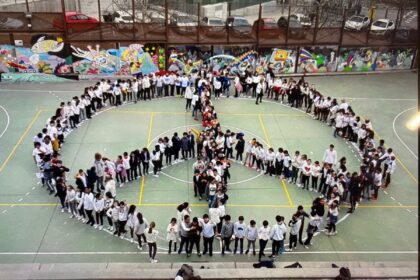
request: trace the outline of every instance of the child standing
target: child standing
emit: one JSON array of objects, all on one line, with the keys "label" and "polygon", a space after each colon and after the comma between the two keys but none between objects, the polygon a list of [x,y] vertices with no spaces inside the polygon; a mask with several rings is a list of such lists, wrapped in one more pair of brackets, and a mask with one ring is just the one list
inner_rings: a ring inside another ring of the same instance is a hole
[{"label": "child standing", "polygon": [[291,251],[294,249],[296,249],[299,231],[301,227],[302,221],[303,220],[299,218],[297,214],[294,214],[292,218],[293,219],[289,221],[288,226],[291,228],[289,238],[290,243],[289,244],[289,251]]},{"label": "child standing", "polygon": [[247,227],[245,235],[247,239],[247,249],[245,253],[246,254],[248,254],[251,246],[252,244],[253,254],[254,255],[256,255],[255,247],[255,243],[258,236],[258,231],[256,227],[256,222],[253,220],[251,220],[250,223],[251,224]]},{"label": "child standing", "polygon": [[138,212],[140,213],[137,213],[137,220],[135,226],[134,231],[137,237],[138,241],[138,249],[141,250],[142,250],[142,237],[143,239],[143,240],[146,244],[146,238],[145,233],[144,235],[146,229],[149,225],[147,220],[144,218],[143,217],[142,213]]},{"label": "child standing", "polygon": [[230,252],[231,252],[230,247],[230,243],[233,236],[233,230],[234,228],[232,222],[231,224],[231,219],[230,215],[226,215],[224,219],[225,221],[222,227],[220,232],[222,240],[222,251],[221,253],[223,257],[225,253],[225,251]]},{"label": "child standing", "polygon": [[260,247],[259,256],[258,260],[261,261],[261,257],[264,256],[265,256],[264,251],[270,237],[270,229],[269,224],[267,220],[264,220],[263,222],[263,226],[259,228],[258,232],[259,244]]},{"label": "child standing", "polygon": [[149,248],[149,252],[150,262],[152,263],[156,263],[159,261],[154,257],[156,257],[156,253],[157,249],[156,243],[158,235],[159,234],[157,230],[155,230],[155,222],[151,222],[148,228],[146,229],[145,234],[147,243]]},{"label": "child standing", "polygon": [[329,231],[325,233],[328,235],[336,235],[337,233],[336,229],[336,225],[338,218],[339,211],[338,210],[338,202],[336,201],[334,201],[330,204],[329,209]]},{"label": "child standing", "polygon": [[239,216],[238,220],[234,225],[235,244],[234,249],[234,254],[236,254],[238,246],[238,243],[240,243],[240,253],[242,256],[243,252],[243,243],[245,235],[246,229],[246,225],[244,222],[244,218],[243,216]]},{"label": "child standing", "polygon": [[111,207],[107,210],[106,214],[108,219],[109,227],[107,228],[111,231],[113,231],[115,229],[114,235],[117,234],[118,230],[118,225],[119,207],[119,202],[116,200],[115,199]]},{"label": "child standing", "polygon": [[172,245],[173,243],[174,247],[173,251],[176,252],[177,250],[177,238],[179,230],[176,218],[172,218],[167,228],[167,241],[169,241],[169,247],[168,254],[171,254]]}]

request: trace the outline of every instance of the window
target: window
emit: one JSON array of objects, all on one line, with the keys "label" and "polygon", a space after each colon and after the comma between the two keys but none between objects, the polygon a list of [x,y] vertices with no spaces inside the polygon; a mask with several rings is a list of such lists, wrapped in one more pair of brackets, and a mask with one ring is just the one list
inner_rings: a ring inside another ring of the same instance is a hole
[{"label": "window", "polygon": [[85,15],[79,15],[76,17],[80,20],[88,20],[89,18]]}]

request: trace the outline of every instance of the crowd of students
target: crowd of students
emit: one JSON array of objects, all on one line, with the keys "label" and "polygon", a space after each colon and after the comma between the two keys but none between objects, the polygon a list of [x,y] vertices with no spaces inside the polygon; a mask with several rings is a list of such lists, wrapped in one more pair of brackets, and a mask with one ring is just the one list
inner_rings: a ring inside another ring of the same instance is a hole
[{"label": "crowd of students", "polygon": [[[203,254],[213,255],[213,242],[215,237],[220,238],[222,245],[221,255],[231,251],[230,244],[234,239],[233,253],[256,253],[255,243],[258,238],[260,247],[259,258],[263,256],[268,240],[272,240],[272,258],[283,251],[286,234],[289,230],[289,250],[295,249],[298,241],[306,247],[310,245],[313,234],[320,229],[325,213],[324,206],[328,205],[326,234],[335,236],[340,204],[350,202],[349,212],[353,212],[362,198],[377,199],[379,187],[388,187],[396,167],[395,156],[391,148],[385,149],[383,139],[376,146],[372,124],[367,120],[363,122],[343,99],[339,105],[336,99],[322,96],[313,85],[309,86],[302,78],[298,81],[275,78],[269,73],[265,76],[252,74],[243,79],[239,76],[235,78],[235,98],[241,95],[255,97],[264,92],[270,98],[288,103],[292,107],[302,108],[314,118],[334,127],[334,135],[356,143],[364,162],[357,173],[347,170],[345,156],[339,160],[333,144],[326,150],[322,160],[313,160],[305,153],[298,151],[291,154],[284,148],[266,148],[254,138],[246,142],[243,133],[222,130],[212,99],[213,94],[217,99],[225,91],[229,98],[229,87],[218,84],[226,74],[212,74],[210,80],[204,69],[194,75],[182,76],[172,74],[143,76],[133,80],[100,81],[93,87],[86,88],[84,94],[66,103],[62,102],[41,132],[34,137],[33,157],[38,169],[37,174],[51,195],[55,194],[59,199],[63,212],[68,211],[71,216],[100,230],[104,227],[104,217],[108,222],[107,229],[123,239],[129,230],[132,243],[137,236],[139,250],[144,242],[148,243],[151,262],[156,262],[156,242],[158,235],[155,222],[149,222],[136,210],[136,206],[117,199],[117,187],[123,187],[125,182],[138,179],[149,174],[149,165],[153,165],[153,175],[158,176],[162,166],[197,157],[197,161],[193,165],[193,183],[195,196],[208,202],[209,212],[201,217],[192,217],[187,202],[178,206],[178,217],[171,219],[167,229],[167,239],[169,243],[169,253],[186,251],[187,255],[191,255],[194,245],[201,256],[200,241],[202,236],[204,247]],[[193,118],[198,119],[200,112],[204,130],[196,135],[190,131],[182,133],[182,138],[176,133],[171,137],[161,137],[151,152],[146,148],[123,152],[115,161],[96,153],[92,167],[85,171],[81,169],[76,173],[74,187],[66,175],[70,170],[61,161],[60,148],[67,134],[108,106],[117,106],[125,102],[137,101],[176,94],[186,99],[186,111],[191,110]],[[250,220],[248,226],[241,215],[234,224],[224,208],[229,198],[227,194],[230,176],[229,169],[233,160],[267,175],[280,177],[306,190],[317,192],[322,196],[315,199],[309,215],[300,205],[287,224],[282,216],[277,216],[271,229],[267,220],[259,228],[256,221]],[[305,244],[302,238],[305,217],[309,219]],[[247,240],[245,251],[243,241]],[[177,240],[181,244],[177,250]]]}]

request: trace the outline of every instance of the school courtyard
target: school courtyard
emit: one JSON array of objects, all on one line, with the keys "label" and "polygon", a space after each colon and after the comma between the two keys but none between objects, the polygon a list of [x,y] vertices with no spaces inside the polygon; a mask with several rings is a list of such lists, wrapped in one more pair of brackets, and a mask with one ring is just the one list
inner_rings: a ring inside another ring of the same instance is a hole
[{"label": "school courtyard", "polygon": [[[50,195],[35,176],[36,168],[32,159],[32,137],[42,129],[61,101],[66,101],[83,92],[84,87],[92,85],[93,81],[70,81],[58,83],[44,83],[0,84],[0,256],[0,264],[29,263],[140,263],[149,261],[147,249],[139,251],[136,245],[116,237],[104,230],[100,231],[69,217],[68,213],[61,213],[58,198]],[[389,188],[380,191],[378,201],[362,201],[353,214],[347,214],[346,204],[341,207],[336,237],[321,233],[314,237],[312,246],[308,249],[298,245],[298,250],[282,254],[275,262],[344,262],[380,262],[384,261],[403,262],[418,262],[418,130],[410,130],[406,125],[417,113],[418,95],[417,73],[404,72],[384,74],[308,77],[307,81],[314,83],[323,95],[346,99],[357,114],[372,121],[377,141],[385,139],[387,147],[393,147],[398,163]],[[201,129],[201,123],[191,118],[191,112],[185,113],[185,99],[173,97],[131,104],[105,110],[69,135],[61,151],[63,162],[71,170],[68,176],[71,183],[77,170],[90,168],[94,162],[93,154],[98,152],[112,159],[125,152],[146,147],[153,147],[159,137],[172,136],[175,131],[179,134],[192,128]],[[332,128],[301,111],[266,99],[256,107],[254,99],[223,98],[213,101],[223,128],[244,133],[246,141],[255,137],[266,146],[286,148],[291,154],[298,150],[309,155],[310,159],[322,161],[324,150],[333,143],[338,151],[338,159],[345,155],[349,171],[358,171],[361,159],[352,144],[334,136]],[[230,262],[247,263],[257,262],[254,255],[220,255],[219,241],[215,239],[213,257],[192,255],[188,260],[185,254],[167,254],[166,228],[171,218],[176,216],[176,206],[186,200],[192,205],[192,216],[200,217],[209,210],[205,201],[194,197],[192,182],[192,164],[196,161],[191,159],[164,169],[159,178],[149,175],[117,189],[118,198],[132,204],[150,221],[155,221],[160,235],[157,255],[159,263],[208,262]],[[253,218],[260,225],[265,218],[272,224],[276,215],[283,215],[287,222],[300,204],[309,209],[317,193],[305,191],[277,178],[264,175],[233,161],[228,191],[229,199],[225,209],[235,222],[241,214],[247,223]],[[272,250],[269,242],[267,250]]]}]

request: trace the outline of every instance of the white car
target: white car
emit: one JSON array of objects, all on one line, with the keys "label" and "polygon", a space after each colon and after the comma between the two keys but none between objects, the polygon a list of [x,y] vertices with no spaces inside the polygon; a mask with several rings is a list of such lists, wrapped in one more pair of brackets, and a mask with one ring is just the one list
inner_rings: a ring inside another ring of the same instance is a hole
[{"label": "white car", "polygon": [[312,23],[309,17],[303,14],[297,13],[295,14],[291,14],[290,17],[291,20],[295,20],[294,19],[300,22],[301,23],[302,27],[306,28],[310,28],[312,25]]},{"label": "white car", "polygon": [[0,17],[0,28],[3,29],[18,29],[22,27],[23,27],[24,24],[21,20],[13,18],[5,17],[3,15],[1,16]]},{"label": "white car", "polygon": [[345,24],[344,28],[347,30],[353,30],[360,31],[367,28],[368,27],[370,23],[370,19],[366,16],[359,15],[355,15],[351,17],[345,22]]},{"label": "white car", "polygon": [[385,36],[392,32],[394,29],[395,31],[395,24],[393,20],[387,19],[378,19],[372,23],[370,31],[370,34],[376,36]]}]

